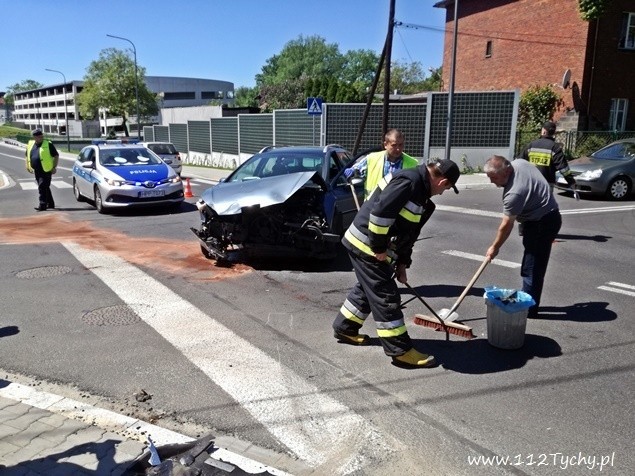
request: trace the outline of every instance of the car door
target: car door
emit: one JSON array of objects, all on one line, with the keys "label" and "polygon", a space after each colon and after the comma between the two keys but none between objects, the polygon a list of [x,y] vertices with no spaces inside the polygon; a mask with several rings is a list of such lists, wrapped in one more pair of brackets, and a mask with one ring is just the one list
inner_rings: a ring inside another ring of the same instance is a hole
[{"label": "car door", "polygon": [[[345,165],[343,158],[334,153],[330,157],[330,163],[329,170],[333,171],[338,169],[329,184],[329,190],[325,197],[325,212],[333,233],[343,234],[353,221],[358,210],[357,205],[362,203],[364,195],[363,181],[355,185],[351,185],[344,175]],[[355,201],[354,194],[357,198],[357,202]]]},{"label": "car door", "polygon": [[[93,197],[92,184],[93,181],[92,176],[92,172],[94,169],[94,165],[96,158],[94,149],[91,147],[87,147],[81,151],[77,159],[76,176],[76,183],[81,194],[87,197]],[[92,168],[86,168],[84,165],[90,162],[94,163]]]}]

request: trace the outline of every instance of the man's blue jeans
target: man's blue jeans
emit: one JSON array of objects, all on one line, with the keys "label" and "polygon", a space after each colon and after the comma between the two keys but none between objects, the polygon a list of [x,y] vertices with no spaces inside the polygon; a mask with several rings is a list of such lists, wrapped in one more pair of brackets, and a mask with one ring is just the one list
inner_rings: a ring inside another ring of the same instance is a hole
[{"label": "man's blue jeans", "polygon": [[528,317],[536,317],[540,302],[547,266],[549,261],[552,244],[556,237],[561,227],[561,216],[558,210],[549,213],[537,221],[528,221],[523,223],[523,245],[525,249],[522,262],[521,271],[521,276],[523,279],[523,291],[531,295],[536,303],[529,311]]}]

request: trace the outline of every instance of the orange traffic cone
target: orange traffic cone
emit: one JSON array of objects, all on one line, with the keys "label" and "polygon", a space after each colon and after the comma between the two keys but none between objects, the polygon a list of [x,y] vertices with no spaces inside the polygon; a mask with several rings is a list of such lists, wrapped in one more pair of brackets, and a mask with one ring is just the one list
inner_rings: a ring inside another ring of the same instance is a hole
[{"label": "orange traffic cone", "polygon": [[184,191],[184,197],[187,198],[191,198],[194,196],[193,195],[190,183],[190,179],[186,177],[186,181]]}]

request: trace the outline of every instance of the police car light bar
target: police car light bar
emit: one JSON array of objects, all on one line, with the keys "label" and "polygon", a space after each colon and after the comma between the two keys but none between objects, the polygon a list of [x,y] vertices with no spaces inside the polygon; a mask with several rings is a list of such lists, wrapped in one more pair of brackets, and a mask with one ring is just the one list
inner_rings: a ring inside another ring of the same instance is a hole
[{"label": "police car light bar", "polygon": [[99,139],[95,139],[90,142],[94,145],[115,144],[138,144],[140,141],[137,139],[125,139],[109,140]]}]

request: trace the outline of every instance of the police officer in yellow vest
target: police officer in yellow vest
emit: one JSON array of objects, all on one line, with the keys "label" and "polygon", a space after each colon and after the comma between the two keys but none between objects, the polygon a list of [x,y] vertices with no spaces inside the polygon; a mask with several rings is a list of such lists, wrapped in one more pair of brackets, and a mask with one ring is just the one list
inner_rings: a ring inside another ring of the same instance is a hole
[{"label": "police officer in yellow vest", "polygon": [[348,178],[355,174],[365,178],[365,199],[369,197],[381,179],[385,176],[396,172],[402,169],[414,168],[418,165],[418,161],[414,158],[408,155],[403,152],[404,144],[404,135],[399,129],[389,129],[385,135],[383,145],[385,150],[368,154],[366,157],[349,168],[345,172],[345,176]]},{"label": "police officer in yellow vest", "polygon": [[28,142],[26,152],[26,166],[28,173],[34,173],[36,181],[38,185],[39,197],[39,204],[34,209],[38,211],[43,211],[49,208],[55,208],[55,204],[51,192],[50,187],[52,175],[56,173],[56,169],[59,158],[58,152],[53,144],[49,141],[44,139],[43,132],[39,129],[35,129],[32,133],[33,139]]}]

